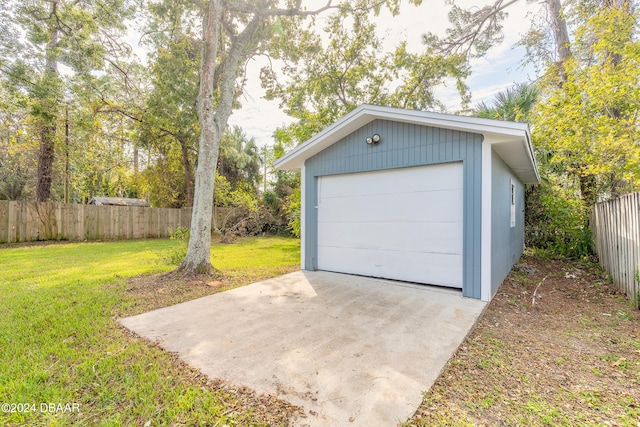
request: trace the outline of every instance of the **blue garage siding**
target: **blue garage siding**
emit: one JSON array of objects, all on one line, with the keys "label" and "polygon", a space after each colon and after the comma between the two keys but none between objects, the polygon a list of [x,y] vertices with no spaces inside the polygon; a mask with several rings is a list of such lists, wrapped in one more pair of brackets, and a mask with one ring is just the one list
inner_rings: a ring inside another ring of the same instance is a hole
[{"label": "blue garage siding", "polygon": [[[492,151],[492,221],[491,228],[492,232],[491,247],[491,295],[493,296],[502,282],[513,266],[522,255],[524,246],[524,186],[496,153]],[[511,227],[511,181],[515,183],[516,200],[515,211],[515,227]]]},{"label": "blue garage siding", "polygon": [[[371,122],[307,160],[305,164],[305,226],[307,231],[305,241],[305,266],[309,269],[317,269],[317,182],[319,176],[369,171],[462,161],[463,165],[463,202],[464,206],[463,221],[463,295],[480,299],[481,200],[481,151],[482,135],[384,120],[376,120]],[[376,133],[381,136],[381,142],[375,145],[367,145],[364,140]]]}]

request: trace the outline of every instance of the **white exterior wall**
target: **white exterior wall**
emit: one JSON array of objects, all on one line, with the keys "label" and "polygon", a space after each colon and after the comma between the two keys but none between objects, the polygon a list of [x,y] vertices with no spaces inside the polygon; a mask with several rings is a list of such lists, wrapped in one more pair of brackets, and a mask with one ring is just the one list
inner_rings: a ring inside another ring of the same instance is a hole
[{"label": "white exterior wall", "polygon": [[492,273],[491,269],[492,263],[491,257],[492,257],[492,188],[492,148],[490,143],[483,141],[482,148],[482,204],[481,237],[481,300],[488,301],[491,299],[491,283]]},{"label": "white exterior wall", "polygon": [[300,211],[301,219],[300,217],[301,225],[300,235],[301,243],[301,267],[303,270],[310,269],[310,267],[306,265],[305,256],[305,249],[306,227],[306,209],[307,203],[305,203],[306,199],[305,189],[306,175],[305,166],[302,166],[301,173],[301,183],[300,187],[301,195],[301,213]]}]

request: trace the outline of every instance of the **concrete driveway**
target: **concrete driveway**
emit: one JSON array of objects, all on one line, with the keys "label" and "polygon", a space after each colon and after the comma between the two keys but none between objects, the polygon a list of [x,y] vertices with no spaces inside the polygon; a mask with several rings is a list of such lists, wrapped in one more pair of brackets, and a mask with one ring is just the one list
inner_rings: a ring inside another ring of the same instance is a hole
[{"label": "concrete driveway", "polygon": [[449,359],[477,321],[486,304],[479,300],[463,298],[460,291],[326,272],[304,272],[300,271],[265,281],[121,320],[125,327],[173,352],[211,378],[223,379],[236,386],[247,386],[261,393],[276,395],[304,408],[307,417],[296,421],[297,425],[326,426],[391,426],[410,417],[422,401],[421,392],[429,389]]}]

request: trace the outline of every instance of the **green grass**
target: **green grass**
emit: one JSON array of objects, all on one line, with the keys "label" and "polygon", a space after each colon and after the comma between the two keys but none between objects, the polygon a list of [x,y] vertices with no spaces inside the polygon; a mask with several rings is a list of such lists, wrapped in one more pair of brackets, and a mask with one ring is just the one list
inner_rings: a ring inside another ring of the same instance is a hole
[{"label": "green grass", "polygon": [[[128,303],[125,288],[127,278],[138,275],[166,272],[174,269],[163,261],[164,255],[182,242],[166,240],[142,240],[115,242],[64,244],[0,248],[0,404],[35,404],[35,411],[9,413],[0,411],[0,425],[84,426],[157,425],[265,425],[237,400],[238,396],[221,389],[202,388],[202,380],[190,380],[182,367],[168,354],[142,340],[132,338],[117,324],[115,316]],[[252,238],[229,245],[214,245],[212,262],[217,269],[250,283],[253,278],[280,274],[283,268],[299,263],[298,240],[282,238]],[[42,403],[79,404],[80,412],[67,413],[40,411]]]},{"label": "green grass", "polygon": [[218,245],[213,249],[212,262],[214,267],[227,273],[244,274],[252,274],[258,271],[267,271],[275,268],[299,264],[300,257],[299,246],[299,241],[296,239],[271,237],[267,239],[258,237],[252,237],[243,239],[237,243],[226,245]]}]

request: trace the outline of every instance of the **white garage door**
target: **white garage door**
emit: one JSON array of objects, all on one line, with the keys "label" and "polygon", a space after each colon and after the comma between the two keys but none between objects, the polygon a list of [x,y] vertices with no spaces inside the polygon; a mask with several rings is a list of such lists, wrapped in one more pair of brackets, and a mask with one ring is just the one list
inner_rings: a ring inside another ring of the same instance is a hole
[{"label": "white garage door", "polygon": [[463,171],[461,163],[425,166],[319,177],[318,185],[318,269],[323,270],[462,288],[463,208]]}]

